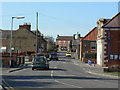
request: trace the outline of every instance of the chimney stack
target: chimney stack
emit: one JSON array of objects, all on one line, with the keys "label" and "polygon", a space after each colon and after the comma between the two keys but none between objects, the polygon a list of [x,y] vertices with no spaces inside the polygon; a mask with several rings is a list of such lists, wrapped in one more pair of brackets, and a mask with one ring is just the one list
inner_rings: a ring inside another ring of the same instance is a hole
[{"label": "chimney stack", "polygon": [[24,29],[31,30],[31,24],[29,23],[24,23],[23,25],[19,25],[19,29]]}]

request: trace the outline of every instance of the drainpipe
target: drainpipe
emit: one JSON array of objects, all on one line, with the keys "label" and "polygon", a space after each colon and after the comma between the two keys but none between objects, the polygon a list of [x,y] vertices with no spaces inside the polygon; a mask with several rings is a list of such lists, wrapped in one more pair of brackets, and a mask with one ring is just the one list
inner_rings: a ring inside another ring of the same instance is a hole
[{"label": "drainpipe", "polygon": [[108,28],[108,67],[110,64],[110,28]]}]

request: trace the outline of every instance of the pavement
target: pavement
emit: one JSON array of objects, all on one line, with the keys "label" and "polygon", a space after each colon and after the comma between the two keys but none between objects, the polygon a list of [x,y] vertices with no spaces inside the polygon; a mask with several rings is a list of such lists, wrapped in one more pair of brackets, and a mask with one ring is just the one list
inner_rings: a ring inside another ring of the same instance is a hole
[{"label": "pavement", "polygon": [[[96,75],[103,76],[107,77],[114,78],[118,79],[119,77],[117,72],[116,74],[112,73],[115,75],[113,75],[108,72],[109,73],[104,72],[102,67],[96,64],[92,64],[90,65],[87,63],[85,63],[79,60],[79,59],[76,59],[72,60],[74,64],[82,67],[85,71],[85,72]],[[74,53],[72,57],[75,57],[75,59],[77,55],[75,54]]]},{"label": "pavement", "polygon": [[23,65],[18,66],[14,67],[10,68],[12,67],[2,67],[2,72],[8,72],[6,73],[11,72],[12,72],[24,69],[25,68],[29,66],[27,65],[31,65],[31,62],[25,62],[25,64]]},{"label": "pavement", "polygon": [[16,71],[21,70],[27,67],[27,65],[20,65],[22,66],[11,67],[13,68],[9,67],[2,67],[2,72],[3,74],[8,73],[10,73]]}]

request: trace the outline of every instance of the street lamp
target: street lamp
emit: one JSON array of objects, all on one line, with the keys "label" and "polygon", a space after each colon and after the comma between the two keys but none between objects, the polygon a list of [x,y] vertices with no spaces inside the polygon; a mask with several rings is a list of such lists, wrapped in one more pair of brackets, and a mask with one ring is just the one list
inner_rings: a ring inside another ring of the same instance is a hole
[{"label": "street lamp", "polygon": [[26,18],[22,16],[18,16],[20,17],[12,17],[11,27],[11,31],[10,44],[10,67],[12,67],[12,61],[11,63],[12,59],[12,37],[13,31],[12,33],[13,27],[13,20],[14,18],[19,19]]}]

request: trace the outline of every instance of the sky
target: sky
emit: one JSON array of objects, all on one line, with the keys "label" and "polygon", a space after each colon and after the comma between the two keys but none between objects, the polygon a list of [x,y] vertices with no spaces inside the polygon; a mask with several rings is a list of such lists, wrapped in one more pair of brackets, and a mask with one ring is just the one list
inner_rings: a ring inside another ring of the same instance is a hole
[{"label": "sky", "polygon": [[64,36],[72,36],[72,35],[77,33],[78,32],[83,36],[85,35],[91,30],[98,25],[96,23],[99,18],[105,18],[110,19],[118,13],[118,2],[2,2],[2,13],[0,16],[1,19],[2,17],[2,24],[0,27],[0,29],[6,30],[10,30],[11,28],[11,17],[16,16],[23,16],[26,18],[22,19],[14,19],[14,23],[13,27],[15,31],[16,30],[20,27],[18,26],[25,23],[31,23],[31,28],[32,30],[36,30],[36,12],[38,12],[38,28],[41,33],[45,35],[43,36],[52,36],[55,38],[56,38],[58,34]]}]

